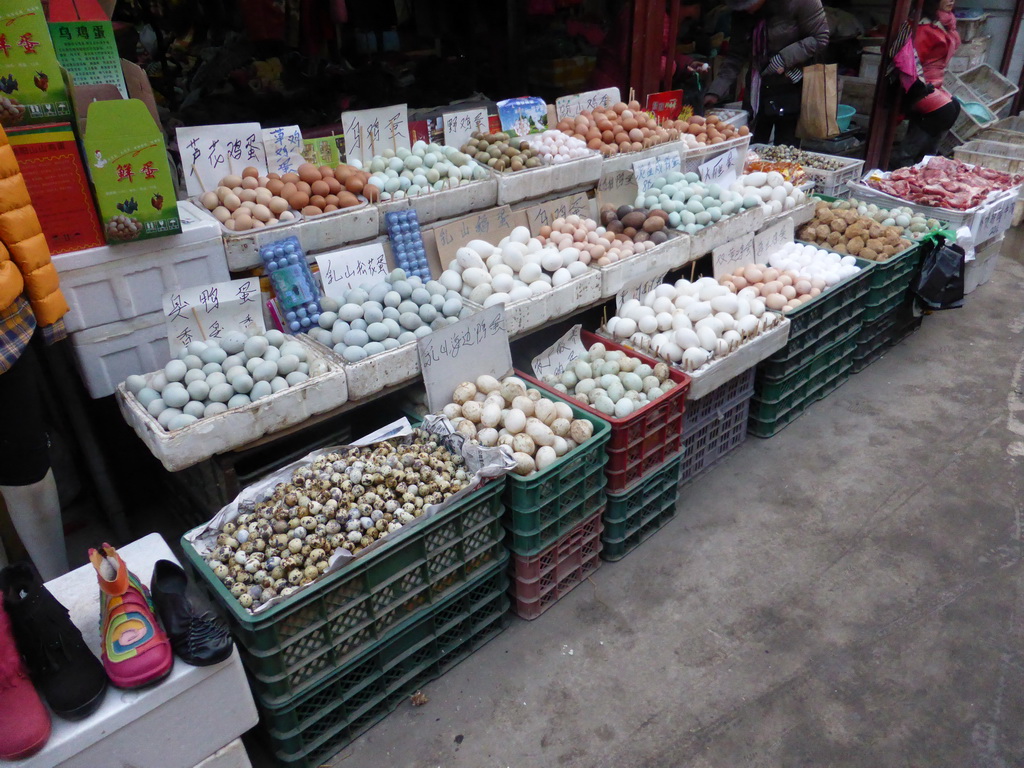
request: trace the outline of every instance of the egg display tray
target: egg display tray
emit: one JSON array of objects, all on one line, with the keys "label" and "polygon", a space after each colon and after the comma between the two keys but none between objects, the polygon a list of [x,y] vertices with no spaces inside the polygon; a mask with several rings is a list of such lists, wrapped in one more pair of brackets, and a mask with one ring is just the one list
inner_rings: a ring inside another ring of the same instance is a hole
[{"label": "egg display tray", "polygon": [[348,399],[346,375],[340,359],[329,351],[300,334],[291,338],[305,346],[312,360],[325,360],[328,366],[327,372],[249,404],[201,419],[181,429],[171,432],[164,430],[135,397],[128,392],[124,383],[119,384],[115,394],[122,416],[152,453],[168,471],[177,471],[193,465],[214,455],[243,447],[266,435],[274,433],[344,404]]},{"label": "egg display tray", "polygon": [[492,178],[472,182],[410,198],[378,202],[376,206],[380,213],[378,226],[380,235],[387,235],[386,213],[415,207],[420,225],[451,218],[463,216],[475,211],[495,207],[497,200],[497,182]]},{"label": "egg display tray", "polygon": [[587,156],[560,163],[547,165],[511,172],[490,170],[497,183],[497,205],[510,204],[554,194],[594,189],[601,176],[602,170],[602,156],[596,151]]},{"label": "egg display tray", "polygon": [[675,152],[683,159],[687,150],[685,142],[680,140],[666,142],[637,152],[620,153],[609,157],[603,157],[601,175],[633,169],[633,163],[642,160],[653,158],[666,153]]},{"label": "egg display tray", "polygon": [[601,277],[601,298],[613,298],[629,284],[653,277],[691,262],[691,237],[672,229],[668,240],[652,249],[605,266],[597,267]]},{"label": "egg display tray", "polygon": [[765,220],[765,215],[761,206],[757,205],[738,214],[728,216],[711,225],[704,228],[689,236],[691,240],[691,261],[710,252],[714,249],[744,235],[756,232],[763,228]]},{"label": "egg display tray", "polygon": [[[385,388],[401,384],[415,379],[420,373],[417,343],[414,341],[372,356],[367,357],[353,364],[338,358],[340,364],[345,371],[349,400],[360,400],[371,397]],[[312,339],[308,341],[323,353],[335,355],[334,351]]]}]

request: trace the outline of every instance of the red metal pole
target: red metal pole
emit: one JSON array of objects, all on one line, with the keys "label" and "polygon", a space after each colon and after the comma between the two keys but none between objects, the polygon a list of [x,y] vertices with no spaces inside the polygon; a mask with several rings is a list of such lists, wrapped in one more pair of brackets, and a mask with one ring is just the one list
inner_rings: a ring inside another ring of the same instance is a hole
[{"label": "red metal pole", "polygon": [[1005,76],[1007,75],[1012,59],[1021,23],[1022,15],[1024,15],[1024,0],[1016,0],[1014,13],[1011,19],[1011,26],[1006,44],[1003,53],[1000,66],[1000,72]]},{"label": "red metal pole", "polygon": [[[669,23],[667,47],[665,52],[666,60],[666,66],[662,77],[660,91],[671,90],[675,64],[680,15],[680,6],[681,0],[673,0],[669,17]],[[1018,1],[1024,3],[1024,0]]]},{"label": "red metal pole", "polygon": [[[646,22],[647,10],[651,0],[634,0],[630,56],[630,65],[629,84],[630,88],[637,92],[642,90],[644,59],[646,43]],[[628,93],[622,93],[623,101],[628,101]]]}]

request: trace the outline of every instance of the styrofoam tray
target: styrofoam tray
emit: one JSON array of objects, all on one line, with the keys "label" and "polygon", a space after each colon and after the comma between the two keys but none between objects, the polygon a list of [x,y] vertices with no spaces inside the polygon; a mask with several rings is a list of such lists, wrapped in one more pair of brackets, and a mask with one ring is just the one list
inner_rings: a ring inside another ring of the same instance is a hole
[{"label": "styrofoam tray", "polygon": [[495,207],[497,199],[497,181],[492,178],[473,182],[423,195],[378,203],[379,217],[378,228],[379,234],[386,234],[386,213],[413,208],[417,211],[417,217],[420,225],[467,214],[475,211]]},{"label": "styrofoam tray", "polygon": [[685,158],[686,146],[683,140],[676,140],[657,145],[637,152],[622,153],[602,159],[602,175],[623,170],[632,170],[634,162],[658,156],[670,152],[678,152],[681,158]]},{"label": "styrofoam tray", "polygon": [[165,431],[122,383],[117,386],[116,398],[123,417],[153,454],[170,471],[177,471],[193,465],[214,455],[244,447],[264,436],[303,422],[313,416],[343,405],[348,399],[346,373],[336,355],[301,334],[293,338],[309,349],[310,361],[321,358],[329,363],[327,372],[247,405],[205,418],[174,432]]},{"label": "styrofoam tray", "polygon": [[113,394],[118,384],[131,375],[155,370],[163,366],[170,356],[165,319],[162,310],[137,317],[71,333],[69,338],[79,371],[90,397],[99,398]]},{"label": "styrofoam tray", "polygon": [[758,205],[739,214],[727,217],[689,236],[691,240],[691,261],[708,253],[714,249],[743,235],[759,231],[764,225],[765,217],[763,209]]},{"label": "styrofoam tray", "polygon": [[989,281],[992,277],[999,261],[1004,240],[1002,235],[995,239],[991,240],[976,252],[973,260],[965,262],[964,291],[965,295],[969,294]]},{"label": "styrofoam tray", "polygon": [[691,260],[691,240],[689,235],[675,233],[670,239],[655,248],[609,265],[597,268],[601,275],[601,297],[606,298],[613,297],[621,291],[627,284],[653,277],[684,265]]},{"label": "styrofoam tray", "polygon": [[[417,342],[411,342],[365,359],[356,363],[343,362],[348,389],[349,400],[359,400],[370,397],[384,388],[402,383],[416,378],[420,372]],[[321,345],[310,339],[311,343]]]},{"label": "styrofoam tray", "polygon": [[819,200],[808,197],[804,202],[789,210],[784,210],[778,214],[770,215],[766,215],[763,224],[757,231],[760,232],[773,226],[787,219],[792,219],[794,224],[794,228],[798,228],[802,224],[812,220],[814,216],[815,205]]},{"label": "styrofoam tray", "polygon": [[552,165],[547,165],[515,172],[492,172],[497,182],[497,205],[509,204],[562,192],[593,189],[600,178],[602,170],[602,156],[595,152],[588,156]]},{"label": "styrofoam tray", "polygon": [[219,223],[186,201],[177,203],[183,233],[137,243],[93,248],[53,255],[52,260],[59,273],[61,289],[71,309],[63,318],[68,332],[75,332],[160,311],[163,294],[170,290],[229,280]]},{"label": "styrofoam tray", "polygon": [[[599,301],[601,297],[601,276],[598,270],[592,269],[563,285],[541,294],[505,305],[506,328],[510,339],[539,327],[549,320],[560,318],[571,314],[579,308]],[[475,311],[481,311],[483,307],[465,299],[464,304]]]}]

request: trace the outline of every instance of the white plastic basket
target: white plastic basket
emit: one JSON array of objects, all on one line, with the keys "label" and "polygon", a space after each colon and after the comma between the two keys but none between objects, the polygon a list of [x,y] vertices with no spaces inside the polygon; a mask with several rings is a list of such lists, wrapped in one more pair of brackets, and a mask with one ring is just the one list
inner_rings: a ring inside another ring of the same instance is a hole
[{"label": "white plastic basket", "polygon": [[[815,192],[832,197],[842,197],[848,194],[847,182],[858,179],[863,173],[864,161],[858,159],[826,154],[818,152],[804,151],[804,154],[841,163],[841,167],[835,171],[802,164],[806,176],[813,181]],[[750,146],[750,150],[754,152],[768,145],[759,144]]]}]

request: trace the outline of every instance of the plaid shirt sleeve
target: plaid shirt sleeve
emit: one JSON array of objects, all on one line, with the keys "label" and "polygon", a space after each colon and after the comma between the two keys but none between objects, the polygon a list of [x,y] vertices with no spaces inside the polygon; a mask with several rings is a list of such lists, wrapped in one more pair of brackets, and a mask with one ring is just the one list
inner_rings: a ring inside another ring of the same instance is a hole
[{"label": "plaid shirt sleeve", "polygon": [[61,318],[51,325],[41,327],[40,329],[43,335],[44,343],[48,346],[52,345],[67,338],[67,333],[65,324],[63,318]]},{"label": "plaid shirt sleeve", "polygon": [[13,366],[29,343],[36,329],[36,320],[28,302],[23,296],[19,296],[8,308],[0,311],[0,373],[4,373]]}]

